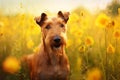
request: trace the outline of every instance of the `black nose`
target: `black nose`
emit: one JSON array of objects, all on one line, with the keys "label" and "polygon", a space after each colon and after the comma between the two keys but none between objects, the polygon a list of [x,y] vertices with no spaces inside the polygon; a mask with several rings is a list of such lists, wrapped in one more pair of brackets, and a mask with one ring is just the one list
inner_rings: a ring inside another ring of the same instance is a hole
[{"label": "black nose", "polygon": [[54,42],[59,43],[61,39],[60,38],[59,36],[55,36],[54,38]]}]

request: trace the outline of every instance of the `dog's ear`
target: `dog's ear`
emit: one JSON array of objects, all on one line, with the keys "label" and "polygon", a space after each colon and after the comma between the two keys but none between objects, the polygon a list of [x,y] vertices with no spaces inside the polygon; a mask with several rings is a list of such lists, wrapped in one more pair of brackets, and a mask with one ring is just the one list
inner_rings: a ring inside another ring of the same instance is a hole
[{"label": "dog's ear", "polygon": [[68,12],[61,13],[63,12],[61,11],[58,12],[58,17],[62,18],[65,22],[66,24],[69,18],[70,13]]},{"label": "dog's ear", "polygon": [[45,20],[47,19],[47,15],[44,13],[42,13],[41,16],[37,17],[34,18],[34,19],[39,26],[42,26],[43,25]]}]

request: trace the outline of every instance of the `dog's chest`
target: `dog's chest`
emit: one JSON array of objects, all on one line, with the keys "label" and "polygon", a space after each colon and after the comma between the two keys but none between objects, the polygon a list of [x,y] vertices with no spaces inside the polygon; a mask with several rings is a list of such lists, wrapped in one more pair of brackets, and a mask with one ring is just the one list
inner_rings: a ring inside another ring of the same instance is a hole
[{"label": "dog's chest", "polygon": [[49,66],[48,68],[44,68],[36,74],[39,75],[36,77],[39,77],[39,80],[66,80],[64,79],[68,76],[69,72],[67,68],[62,67],[58,65],[54,66]]}]

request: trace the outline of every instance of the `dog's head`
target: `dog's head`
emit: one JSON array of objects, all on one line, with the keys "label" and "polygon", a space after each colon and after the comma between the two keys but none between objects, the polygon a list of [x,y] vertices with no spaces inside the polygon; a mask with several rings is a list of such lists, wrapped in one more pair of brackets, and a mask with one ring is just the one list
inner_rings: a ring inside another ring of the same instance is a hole
[{"label": "dog's head", "polygon": [[42,13],[40,17],[36,17],[35,19],[37,24],[41,27],[43,40],[44,40],[45,45],[51,47],[53,49],[58,49],[63,46],[66,45],[66,39],[67,41],[66,32],[67,28],[66,24],[69,18],[69,12],[64,12],[64,13],[60,11],[59,11],[56,17],[52,17],[50,18],[44,13]]}]

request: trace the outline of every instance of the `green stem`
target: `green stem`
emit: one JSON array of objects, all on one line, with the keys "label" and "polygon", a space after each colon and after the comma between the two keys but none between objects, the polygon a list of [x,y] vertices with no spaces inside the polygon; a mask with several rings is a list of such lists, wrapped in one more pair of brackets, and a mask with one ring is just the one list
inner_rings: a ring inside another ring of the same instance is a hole
[{"label": "green stem", "polygon": [[[100,53],[99,56],[101,61],[101,65],[103,72],[104,77],[106,74],[105,71],[106,71],[104,65],[103,55],[102,52],[103,54],[102,49],[101,42],[101,38],[99,38],[99,42],[98,45],[99,43],[98,48],[100,49]],[[104,78],[103,80],[105,80],[105,77]],[[102,37],[101,35],[100,37]]]},{"label": "green stem", "polygon": [[107,59],[108,61],[107,56],[107,50],[106,52],[107,46],[107,33],[105,28],[105,63],[106,69],[105,67],[106,71],[106,80],[108,80],[108,76],[107,69]]},{"label": "green stem", "polygon": [[116,38],[115,45],[115,50],[116,48],[115,53],[117,53],[117,40]]}]

